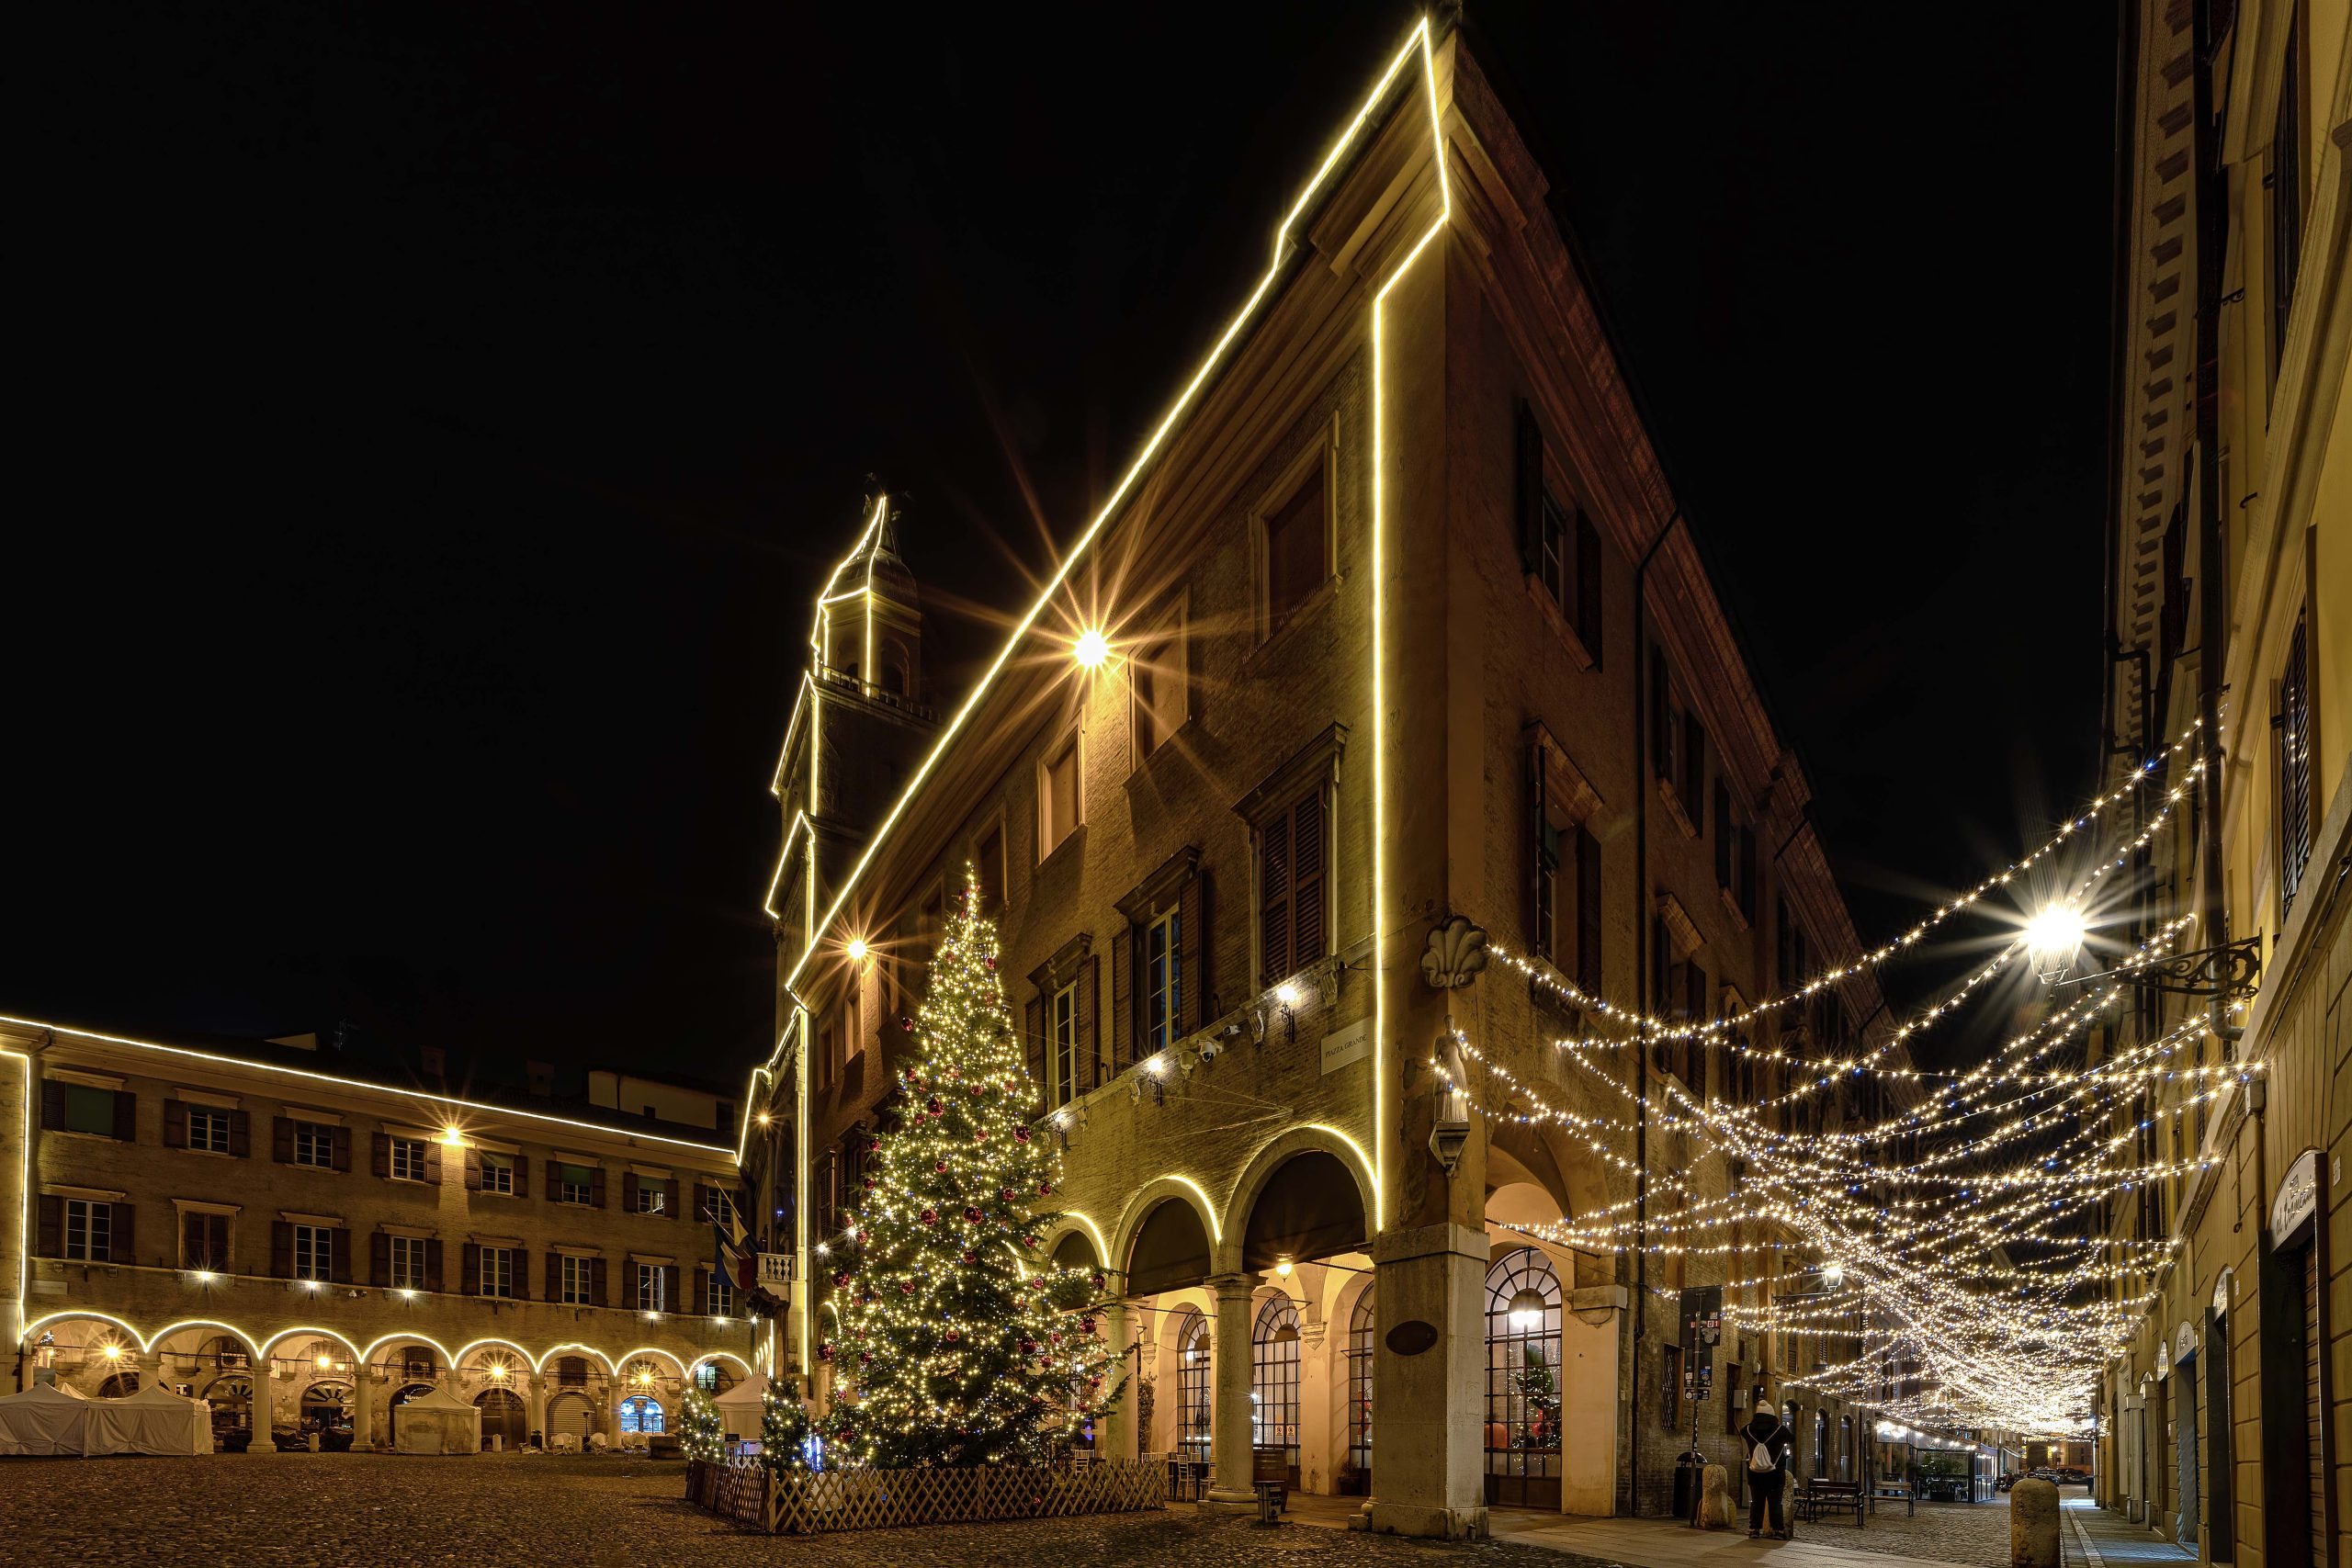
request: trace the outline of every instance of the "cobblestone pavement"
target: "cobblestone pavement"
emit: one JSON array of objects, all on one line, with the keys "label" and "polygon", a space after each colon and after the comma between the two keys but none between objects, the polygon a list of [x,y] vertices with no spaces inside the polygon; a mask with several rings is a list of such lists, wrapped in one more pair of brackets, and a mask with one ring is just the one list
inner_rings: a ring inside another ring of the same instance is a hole
[{"label": "cobblestone pavement", "polygon": [[684,1466],[633,1460],[513,1456],[273,1455],[0,1461],[0,1563],[295,1564],[523,1563],[704,1565],[945,1568],[1042,1568],[1183,1562],[1188,1568],[1266,1563],[1463,1564],[1463,1568],[1601,1568],[1590,1560],[1497,1542],[1453,1546],[1293,1525],[1267,1530],[1244,1520],[1204,1519],[1187,1510],[804,1539],[769,1539],[739,1531],[683,1502]]},{"label": "cobblestone pavement", "polygon": [[2007,1495],[1996,1495],[1993,1500],[1981,1504],[1919,1503],[1915,1516],[1906,1516],[1903,1503],[1882,1500],[1864,1529],[1856,1530],[1849,1516],[1842,1524],[1832,1517],[1797,1527],[1804,1540],[1984,1568],[2008,1568],[2010,1561],[2010,1513]]}]

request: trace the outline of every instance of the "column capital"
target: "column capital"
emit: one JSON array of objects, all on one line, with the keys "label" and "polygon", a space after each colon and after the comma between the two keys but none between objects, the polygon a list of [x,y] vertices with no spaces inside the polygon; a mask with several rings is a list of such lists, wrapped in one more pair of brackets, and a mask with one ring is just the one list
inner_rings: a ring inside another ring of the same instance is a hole
[{"label": "column capital", "polygon": [[1241,1298],[1245,1299],[1263,1282],[1263,1275],[1255,1273],[1240,1272],[1211,1276],[1203,1282],[1220,1300]]}]

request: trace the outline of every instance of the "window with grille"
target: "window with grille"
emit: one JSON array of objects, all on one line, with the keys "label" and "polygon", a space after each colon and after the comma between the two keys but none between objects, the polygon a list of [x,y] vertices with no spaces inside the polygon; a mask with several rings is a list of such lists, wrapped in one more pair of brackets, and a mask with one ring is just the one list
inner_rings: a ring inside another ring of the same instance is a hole
[{"label": "window with grille", "polygon": [[1503,1255],[1490,1267],[1487,1280],[1487,1352],[1486,1425],[1487,1472],[1501,1481],[1489,1491],[1505,1504],[1525,1501],[1528,1480],[1555,1481],[1560,1475],[1560,1358],[1562,1292],[1551,1262],[1533,1248],[1517,1248]]},{"label": "window with grille", "polygon": [[1148,1055],[1164,1049],[1181,1034],[1182,974],[1182,926],[1180,904],[1157,917],[1146,928],[1144,948],[1145,1030],[1142,1055]]},{"label": "window with grille", "polygon": [[2312,702],[2305,616],[2298,615],[2279,679],[2276,759],[2278,784],[2278,803],[2280,906],[2281,922],[2305,879],[2312,850]]},{"label": "window with grille", "polygon": [[1271,987],[1327,955],[1326,802],[1320,785],[1268,816],[1259,826],[1261,986]]},{"label": "window with grille", "polygon": [[388,1253],[390,1284],[396,1289],[419,1290],[425,1288],[427,1242],[422,1237],[393,1235],[389,1238]]},{"label": "window with grille", "polygon": [[1252,1331],[1252,1447],[1284,1449],[1286,1465],[1297,1466],[1299,1359],[1298,1317],[1295,1303],[1286,1295],[1270,1298],[1258,1312]]},{"label": "window with grille", "polygon": [[480,1253],[479,1294],[487,1297],[513,1298],[515,1293],[515,1253],[512,1248],[483,1247]]},{"label": "window with grille", "polygon": [[1375,1323],[1374,1288],[1367,1285],[1352,1311],[1346,1347],[1348,1402],[1347,1440],[1350,1461],[1359,1472],[1369,1474],[1372,1462],[1372,1421],[1373,1370]]},{"label": "window with grille", "polygon": [[63,1204],[64,1232],[64,1256],[71,1260],[106,1261],[111,1258],[112,1203],[106,1201],[68,1198]]},{"label": "window with grille", "polygon": [[227,1155],[232,1150],[230,1111],[215,1108],[191,1105],[187,1111],[187,1148]]},{"label": "window with grille", "polygon": [[229,1215],[220,1213],[190,1212],[183,1215],[183,1267],[193,1269],[230,1271]]},{"label": "window with grille", "polygon": [[1049,1011],[1049,1044],[1051,1066],[1047,1091],[1049,1106],[1066,1105],[1073,1098],[1079,1062],[1079,1009],[1078,986],[1074,982],[1052,994]]},{"label": "window with grille", "polygon": [[1185,1316],[1179,1320],[1177,1338],[1180,1358],[1178,1443],[1181,1450],[1195,1461],[1205,1461],[1211,1453],[1213,1397],[1212,1340],[1207,1321],[1200,1312],[1188,1309]]},{"label": "window with grille", "polygon": [[389,1173],[393,1179],[424,1181],[426,1175],[426,1145],[420,1139],[394,1136],[389,1140]]},{"label": "window with grille", "polygon": [[663,1406],[650,1396],[638,1395],[624,1400],[620,1406],[620,1428],[626,1434],[662,1434],[665,1429]]},{"label": "window with grille", "polygon": [[332,1278],[334,1235],[332,1228],[297,1223],[292,1227],[293,1258],[293,1278],[300,1280],[325,1280]]}]

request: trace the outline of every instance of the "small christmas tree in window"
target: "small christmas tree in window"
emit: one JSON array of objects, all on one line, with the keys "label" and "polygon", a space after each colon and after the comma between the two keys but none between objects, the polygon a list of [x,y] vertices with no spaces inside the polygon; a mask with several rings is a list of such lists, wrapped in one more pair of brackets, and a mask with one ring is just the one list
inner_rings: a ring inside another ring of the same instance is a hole
[{"label": "small christmas tree in window", "polygon": [[980,916],[978,876],[967,865],[965,888],[947,922],[915,1030],[915,1053],[898,1081],[898,1126],[875,1138],[852,1221],[829,1249],[839,1332],[816,1348],[838,1369],[838,1396],[823,1425],[832,1458],[886,1467],[1040,1462],[1069,1444],[1115,1394],[1095,1306],[1105,1282],[1099,1274],[1055,1266],[1040,1250],[1060,1181],[1059,1149],[1027,1125],[1039,1100],[998,979],[995,926]]}]

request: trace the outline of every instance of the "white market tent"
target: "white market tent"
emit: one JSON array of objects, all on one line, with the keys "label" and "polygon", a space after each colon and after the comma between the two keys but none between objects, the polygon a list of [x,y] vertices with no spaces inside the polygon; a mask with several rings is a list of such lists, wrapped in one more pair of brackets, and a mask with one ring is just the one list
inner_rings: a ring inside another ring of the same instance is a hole
[{"label": "white market tent", "polygon": [[163,1382],[144,1380],[132,1395],[90,1402],[85,1452],[90,1455],[135,1454],[163,1455],[210,1454],[214,1449],[209,1401],[180,1395]]},{"label": "white market tent", "polygon": [[769,1385],[765,1374],[755,1374],[714,1397],[713,1403],[721,1419],[723,1434],[729,1439],[759,1439],[762,1434],[765,1397]]},{"label": "white market tent", "polygon": [[481,1411],[437,1386],[427,1393],[407,1400],[399,1406],[396,1422],[398,1452],[436,1454],[474,1454],[481,1450]]},{"label": "white market tent", "polygon": [[69,1388],[43,1383],[19,1393],[0,1397],[0,1455],[79,1455],[85,1452],[92,1401]]}]

